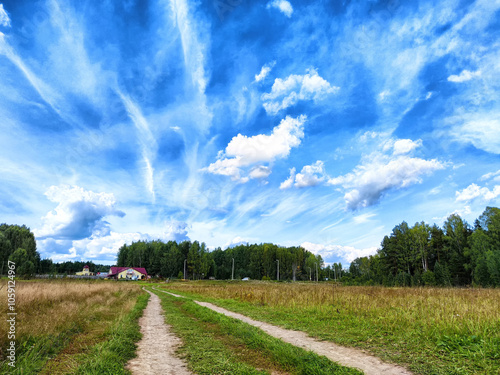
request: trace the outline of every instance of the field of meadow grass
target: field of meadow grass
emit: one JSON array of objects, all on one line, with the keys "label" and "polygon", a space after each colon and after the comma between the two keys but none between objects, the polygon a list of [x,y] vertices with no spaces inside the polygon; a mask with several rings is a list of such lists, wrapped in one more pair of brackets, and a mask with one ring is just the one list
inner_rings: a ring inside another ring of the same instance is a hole
[{"label": "field of meadow grass", "polygon": [[[16,281],[16,369],[7,366],[6,351],[8,341],[7,334],[0,335],[0,373],[19,374],[39,373],[44,374],[99,373],[91,370],[103,365],[103,357],[108,360],[105,366],[118,368],[118,374],[127,360],[135,354],[134,342],[140,338],[137,321],[147,303],[147,296],[136,283],[119,282],[99,280],[35,280],[31,281]],[[0,315],[7,318],[7,307],[6,280],[1,280]],[[120,341],[122,353],[117,354],[108,348],[110,340]],[[0,322],[0,332],[7,332],[7,320],[2,318]],[[96,355],[96,350],[100,351],[100,355]]]},{"label": "field of meadow grass", "polygon": [[417,374],[500,374],[500,289],[407,288],[365,287],[342,286],[329,283],[220,282],[161,283],[161,288],[199,300],[208,301],[250,317],[292,329],[304,331],[315,337],[342,345],[364,349],[386,361],[401,364]]}]

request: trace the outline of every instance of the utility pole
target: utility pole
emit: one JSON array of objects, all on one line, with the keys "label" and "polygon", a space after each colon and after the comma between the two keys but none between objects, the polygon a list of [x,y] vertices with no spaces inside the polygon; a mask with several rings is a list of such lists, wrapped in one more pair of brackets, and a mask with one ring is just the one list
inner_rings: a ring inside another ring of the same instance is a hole
[{"label": "utility pole", "polygon": [[234,258],[232,258],[232,280],[234,280]]},{"label": "utility pole", "polygon": [[277,264],[277,279],[279,282],[279,260],[278,259],[276,260]]},{"label": "utility pole", "polygon": [[187,259],[185,259],[184,262],[184,279],[186,279],[186,265]]}]

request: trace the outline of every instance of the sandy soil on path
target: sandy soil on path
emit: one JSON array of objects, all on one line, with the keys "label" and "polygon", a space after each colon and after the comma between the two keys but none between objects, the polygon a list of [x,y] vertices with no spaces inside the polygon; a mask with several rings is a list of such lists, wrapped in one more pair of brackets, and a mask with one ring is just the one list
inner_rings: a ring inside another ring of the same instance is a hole
[{"label": "sandy soil on path", "polygon": [[[411,375],[412,373],[403,367],[383,362],[378,358],[370,355],[360,350],[356,349],[339,346],[330,342],[324,341],[320,341],[310,337],[306,333],[299,331],[294,331],[275,326],[270,324],[254,320],[243,315],[235,313],[207,302],[203,302],[193,301],[198,304],[230,317],[238,319],[261,329],[268,334],[291,344],[327,357],[331,360],[342,365],[358,369],[362,371],[367,375]],[[164,292],[177,297],[182,297],[172,293]]]},{"label": "sandy soil on path", "polygon": [[169,326],[165,324],[163,310],[158,296],[148,291],[151,296],[143,315],[139,321],[141,328],[141,332],[143,336],[138,345],[137,357],[128,362],[127,367],[133,374],[142,375],[146,374],[151,375],[193,375],[187,368],[185,362],[175,356],[175,350],[181,343],[180,339],[170,332]]}]

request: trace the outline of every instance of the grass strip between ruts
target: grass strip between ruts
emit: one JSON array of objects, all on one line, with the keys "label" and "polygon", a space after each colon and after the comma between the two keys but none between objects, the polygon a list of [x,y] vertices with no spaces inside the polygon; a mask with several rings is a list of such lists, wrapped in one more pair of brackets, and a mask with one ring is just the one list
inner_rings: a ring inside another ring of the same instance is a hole
[{"label": "grass strip between ruts", "polygon": [[201,306],[188,299],[177,298],[154,290],[160,298],[166,315],[166,320],[174,332],[183,340],[184,344],[178,351],[186,357],[189,368],[197,374],[265,374],[274,373],[303,375],[362,374],[357,370],[341,366],[332,362],[325,357],[304,350],[270,336],[259,329],[238,320],[223,315]]},{"label": "grass strip between ruts", "polygon": [[128,361],[135,356],[137,346],[136,344],[141,338],[140,328],[138,321],[147,305],[149,298],[149,294],[145,292],[138,297],[135,305],[129,313],[121,318],[108,332],[109,340],[99,343],[92,348],[88,356],[79,367],[75,374],[96,375],[110,375],[131,374],[124,367]]}]

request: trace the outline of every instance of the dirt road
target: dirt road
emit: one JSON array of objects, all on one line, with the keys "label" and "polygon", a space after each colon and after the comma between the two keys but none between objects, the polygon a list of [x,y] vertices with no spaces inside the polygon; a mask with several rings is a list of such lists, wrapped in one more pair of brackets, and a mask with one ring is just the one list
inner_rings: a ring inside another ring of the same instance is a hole
[{"label": "dirt road", "polygon": [[[310,337],[305,333],[300,331],[294,331],[275,326],[270,324],[254,320],[243,315],[226,310],[210,303],[194,301],[198,304],[230,317],[238,319],[261,329],[268,334],[291,344],[327,357],[331,360],[344,366],[355,368],[362,371],[367,375],[411,375],[412,373],[404,368],[399,366],[383,362],[378,358],[365,353],[360,350],[356,349],[339,346],[330,342],[320,341]],[[162,291],[163,292],[178,297],[182,297],[178,295]]]},{"label": "dirt road", "polygon": [[175,356],[175,348],[181,344],[181,340],[171,333],[168,325],[165,324],[163,310],[161,306],[159,297],[155,294],[148,291],[151,296],[143,315],[139,321],[141,328],[142,338],[138,345],[137,357],[128,362],[127,367],[133,374],[142,375],[146,374],[151,375],[193,375],[187,368],[185,362]]}]

